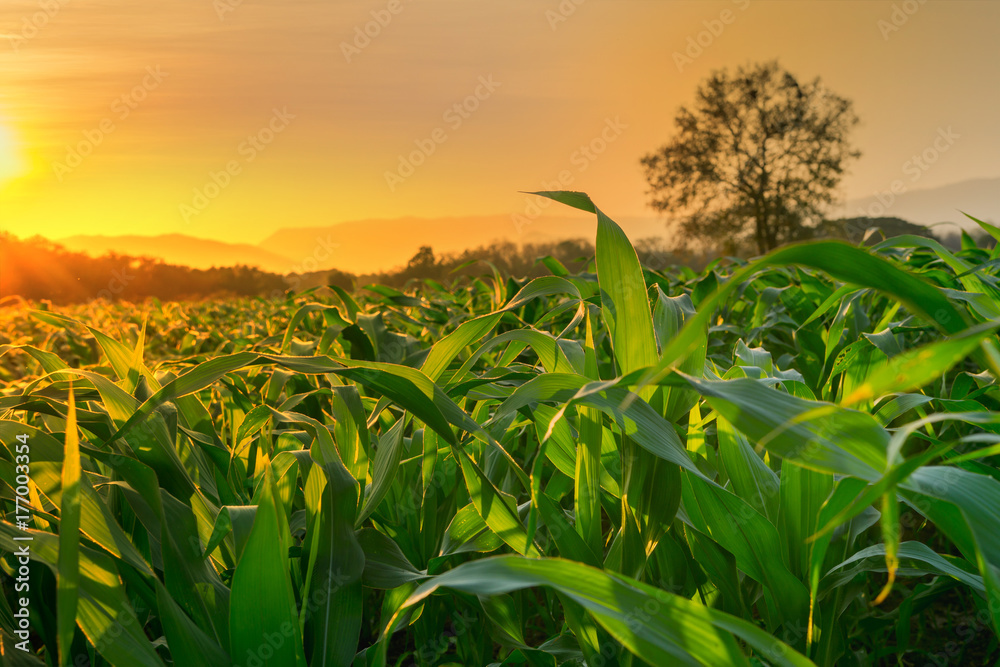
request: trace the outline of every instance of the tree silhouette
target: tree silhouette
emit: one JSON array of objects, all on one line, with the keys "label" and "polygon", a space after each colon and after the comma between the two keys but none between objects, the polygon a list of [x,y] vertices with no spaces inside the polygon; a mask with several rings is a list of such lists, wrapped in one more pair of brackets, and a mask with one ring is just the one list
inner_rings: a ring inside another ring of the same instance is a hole
[{"label": "tree silhouette", "polygon": [[407,268],[417,271],[425,271],[434,266],[436,261],[433,250],[430,246],[421,246],[416,254],[409,260]]},{"label": "tree silhouette", "polygon": [[848,161],[861,155],[849,145],[847,134],[858,122],[850,101],[826,90],[818,79],[803,84],[773,61],[738,68],[733,75],[725,69],[714,72],[697,90],[694,108],[681,107],[675,119],[678,134],[666,145],[641,159],[650,188],[651,206],[678,219],[683,239],[710,239],[716,242],[727,236],[738,244],[752,242],[759,253],[807,235],[807,229],[822,220],[822,208],[834,201],[834,194]]}]

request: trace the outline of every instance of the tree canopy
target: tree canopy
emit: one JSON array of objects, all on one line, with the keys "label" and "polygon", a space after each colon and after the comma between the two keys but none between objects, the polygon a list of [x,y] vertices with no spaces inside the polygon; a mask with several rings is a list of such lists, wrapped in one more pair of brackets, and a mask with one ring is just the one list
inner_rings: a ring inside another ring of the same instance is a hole
[{"label": "tree canopy", "polygon": [[726,239],[732,249],[750,244],[761,253],[787,242],[802,238],[823,219],[822,210],[835,200],[835,194],[848,162],[861,154],[848,143],[849,132],[858,122],[850,101],[827,90],[818,79],[804,83],[773,61],[739,67],[732,73],[726,69],[715,71],[698,89],[693,107],[681,107],[675,119],[677,133],[667,145],[642,158],[653,208],[668,213],[678,224],[683,240]]}]

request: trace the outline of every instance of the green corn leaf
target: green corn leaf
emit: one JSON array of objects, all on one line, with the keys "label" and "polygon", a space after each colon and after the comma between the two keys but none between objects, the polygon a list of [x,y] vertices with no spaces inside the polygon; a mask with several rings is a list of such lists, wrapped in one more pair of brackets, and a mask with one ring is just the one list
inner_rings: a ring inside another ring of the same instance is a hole
[{"label": "green corn leaf", "polygon": [[312,543],[307,580],[308,595],[303,605],[302,616],[312,640],[313,660],[332,667],[351,665],[357,650],[363,610],[361,584],[362,574],[365,568],[365,554],[357,540],[354,529],[358,490],[356,481],[338,457],[335,449],[323,446],[318,439],[311,451],[311,456],[322,469],[327,481],[316,520],[316,535]]},{"label": "green corn leaf", "polygon": [[903,393],[918,389],[935,380],[969,355],[1000,328],[1000,320],[972,327],[954,336],[903,353],[890,360],[887,366],[871,374],[866,381],[842,400],[842,405],[851,405],[878,397],[890,391]]},{"label": "green corn leaf", "polygon": [[71,664],[72,658],[70,651],[76,623],[80,573],[79,547],[80,533],[80,485],[81,467],[74,398],[71,390],[69,398],[65,450],[63,461],[61,509],[59,537],[57,598],[57,613],[59,640],[59,662],[62,666]]},{"label": "green corn leaf", "polygon": [[[287,554],[281,552],[276,502],[276,491],[270,465],[264,468],[264,479],[255,498],[258,507],[251,532],[233,575],[229,625],[233,661],[260,660],[263,665],[306,667],[305,659],[288,568]],[[261,599],[268,600],[269,604],[260,604]]]},{"label": "green corn leaf", "polygon": [[535,586],[549,586],[581,605],[618,641],[634,654],[653,664],[728,665],[751,665],[750,661],[741,650],[735,638],[741,639],[773,665],[812,665],[811,661],[748,622],[619,575],[613,575],[575,562],[556,559],[527,559],[516,556],[500,556],[464,564],[421,585],[406,602],[404,608],[416,604],[438,589],[444,587],[479,595],[495,595]]},{"label": "green corn leaf", "polygon": [[[80,629],[97,652],[114,665],[134,665],[138,667],[165,667],[163,663],[144,634],[134,608],[126,596],[119,574],[110,557],[80,545],[79,552],[79,580],[76,621]],[[56,573],[59,559],[59,538],[51,533],[36,531],[21,531],[5,521],[0,521],[0,545],[5,551],[12,552],[23,546],[23,542],[14,541],[14,537],[31,537],[30,559],[47,565]]]},{"label": "green corn leaf", "polygon": [[217,642],[206,634],[199,626],[186,616],[183,610],[177,605],[163,586],[157,580],[156,585],[157,612],[160,616],[168,646],[175,664],[191,665],[193,667],[216,667],[230,664],[230,657]]}]

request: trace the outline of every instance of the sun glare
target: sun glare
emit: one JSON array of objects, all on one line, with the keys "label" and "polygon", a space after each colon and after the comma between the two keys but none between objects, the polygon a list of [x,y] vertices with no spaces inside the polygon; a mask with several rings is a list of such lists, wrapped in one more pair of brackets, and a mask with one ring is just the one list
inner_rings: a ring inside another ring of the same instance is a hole
[{"label": "sun glare", "polygon": [[26,163],[22,157],[19,144],[12,129],[0,121],[0,187],[22,174],[26,171]]}]

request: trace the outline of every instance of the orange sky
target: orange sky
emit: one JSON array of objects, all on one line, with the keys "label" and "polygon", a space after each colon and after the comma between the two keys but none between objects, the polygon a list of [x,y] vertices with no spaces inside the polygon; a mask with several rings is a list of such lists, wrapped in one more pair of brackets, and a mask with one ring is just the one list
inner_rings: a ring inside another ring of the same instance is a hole
[{"label": "orange sky", "polygon": [[[526,205],[518,190],[538,189],[568,173],[570,189],[587,190],[611,216],[649,215],[638,158],[669,138],[676,107],[690,101],[696,84],[714,68],[775,57],[801,77],[821,76],[831,89],[854,100],[862,123],[854,138],[865,154],[843,186],[847,198],[866,196],[901,175],[904,162],[933,143],[941,127],[960,136],[920,182],[920,188],[1000,174],[1000,134],[995,117],[1000,104],[1000,2],[765,1],[679,2],[644,0],[509,0],[485,3],[442,0],[378,0],[367,2],[295,0],[0,0],[0,227],[19,235],[182,233],[231,241],[259,242],[278,227],[316,225],[361,218],[517,213]],[[699,38],[707,46],[680,67],[674,55]],[[423,145],[412,174],[398,163]],[[357,38],[367,28],[375,37]]]}]

